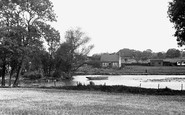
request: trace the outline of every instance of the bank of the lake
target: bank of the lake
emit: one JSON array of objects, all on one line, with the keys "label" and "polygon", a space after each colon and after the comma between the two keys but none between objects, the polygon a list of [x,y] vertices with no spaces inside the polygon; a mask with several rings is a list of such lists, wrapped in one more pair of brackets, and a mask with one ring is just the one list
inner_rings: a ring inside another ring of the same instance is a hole
[{"label": "bank of the lake", "polygon": [[134,87],[126,86],[117,85],[113,86],[99,85],[80,85],[76,86],[70,86],[54,87],[41,87],[39,88],[48,89],[54,89],[69,90],[86,91],[97,91],[111,93],[115,93],[130,94],[134,94],[151,95],[181,95],[185,96],[185,90],[174,90],[166,87],[166,88],[157,89],[147,88]]},{"label": "bank of the lake", "polygon": [[88,67],[81,69],[75,73],[78,75],[185,75],[185,66],[126,66],[120,69],[104,68],[94,68]]}]

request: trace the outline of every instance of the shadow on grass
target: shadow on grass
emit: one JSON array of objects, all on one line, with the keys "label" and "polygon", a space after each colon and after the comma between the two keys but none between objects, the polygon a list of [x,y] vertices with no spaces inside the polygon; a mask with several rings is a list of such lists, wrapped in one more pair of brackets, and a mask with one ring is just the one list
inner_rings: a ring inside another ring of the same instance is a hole
[{"label": "shadow on grass", "polygon": [[144,88],[136,87],[132,87],[117,85],[113,86],[99,85],[79,85],[75,86],[71,86],[55,87],[39,87],[42,88],[57,89],[72,90],[76,90],[83,91],[81,90],[88,91],[99,91],[111,93],[128,93],[135,94],[152,95],[185,95],[185,91],[183,90],[184,91],[178,90],[173,90],[169,88],[157,89]]}]

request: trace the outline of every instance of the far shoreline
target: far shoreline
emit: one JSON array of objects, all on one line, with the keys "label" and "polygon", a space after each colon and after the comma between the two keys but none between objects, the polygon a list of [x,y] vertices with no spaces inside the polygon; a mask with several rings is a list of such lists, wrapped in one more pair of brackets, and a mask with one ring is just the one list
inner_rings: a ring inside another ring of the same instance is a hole
[{"label": "far shoreline", "polygon": [[76,72],[75,75],[185,75],[185,66],[126,66],[124,67],[119,69],[109,68],[84,68]]},{"label": "far shoreline", "polygon": [[138,73],[140,74],[135,73],[131,73],[127,74],[129,73],[125,74],[121,74],[111,73],[100,74],[98,73],[94,73],[92,74],[75,74],[75,76],[82,75],[136,75],[137,76],[144,75],[148,76],[146,75],[180,75],[178,76],[183,75],[185,75],[184,73],[180,74],[181,73],[175,74],[177,73],[173,74],[143,74],[145,73],[142,74]]}]

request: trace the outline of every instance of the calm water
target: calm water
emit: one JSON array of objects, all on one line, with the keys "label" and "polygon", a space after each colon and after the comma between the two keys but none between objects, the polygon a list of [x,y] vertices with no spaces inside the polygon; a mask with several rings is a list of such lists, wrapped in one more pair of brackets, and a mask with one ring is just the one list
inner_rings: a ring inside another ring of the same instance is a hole
[{"label": "calm water", "polygon": [[108,77],[108,80],[89,80],[85,77],[90,77],[103,76],[101,75],[83,75],[81,76],[75,76],[73,81],[73,85],[77,84],[79,82],[83,84],[89,84],[90,81],[92,81],[97,85],[105,85],[103,84],[110,85],[120,85],[133,86],[147,88],[163,88],[167,87],[172,89],[181,90],[183,88],[184,91],[185,89],[185,75],[113,75],[115,76],[109,75],[111,76],[103,75]]}]

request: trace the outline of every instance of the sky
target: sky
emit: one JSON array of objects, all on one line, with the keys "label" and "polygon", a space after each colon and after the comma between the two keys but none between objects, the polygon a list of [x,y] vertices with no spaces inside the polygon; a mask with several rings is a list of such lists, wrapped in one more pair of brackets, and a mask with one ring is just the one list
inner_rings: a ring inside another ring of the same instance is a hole
[{"label": "sky", "polygon": [[62,41],[64,41],[65,32],[70,29],[80,28],[87,36],[91,38],[90,44],[94,44],[95,47],[91,51],[90,55],[98,53],[111,53],[119,51],[121,49],[126,48],[138,50],[143,51],[150,48],[153,52],[157,52],[166,51],[171,48],[175,48],[181,50],[177,45],[176,39],[173,35],[175,32],[173,25],[169,20],[167,13],[168,7],[168,2],[172,0],[51,0],[53,3],[55,12],[58,17],[57,22],[52,24],[56,29],[60,31]]}]

